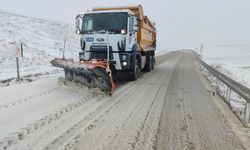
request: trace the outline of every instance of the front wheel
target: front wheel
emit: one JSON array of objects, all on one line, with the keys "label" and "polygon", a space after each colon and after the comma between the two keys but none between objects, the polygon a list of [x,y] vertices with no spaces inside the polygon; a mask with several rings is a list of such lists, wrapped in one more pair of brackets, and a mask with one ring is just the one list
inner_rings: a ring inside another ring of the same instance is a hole
[{"label": "front wheel", "polygon": [[137,60],[136,59],[135,66],[133,67],[132,76],[132,80],[134,81],[138,79],[139,69],[139,65]]}]

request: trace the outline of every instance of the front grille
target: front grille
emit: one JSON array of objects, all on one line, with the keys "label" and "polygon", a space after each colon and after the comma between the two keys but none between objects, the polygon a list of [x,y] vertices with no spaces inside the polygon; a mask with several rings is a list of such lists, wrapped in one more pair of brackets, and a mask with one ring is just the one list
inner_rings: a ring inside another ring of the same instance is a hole
[{"label": "front grille", "polygon": [[[90,49],[90,59],[107,59],[107,46],[91,46]],[[109,46],[109,56],[110,60],[113,60],[112,48],[113,47]]]}]

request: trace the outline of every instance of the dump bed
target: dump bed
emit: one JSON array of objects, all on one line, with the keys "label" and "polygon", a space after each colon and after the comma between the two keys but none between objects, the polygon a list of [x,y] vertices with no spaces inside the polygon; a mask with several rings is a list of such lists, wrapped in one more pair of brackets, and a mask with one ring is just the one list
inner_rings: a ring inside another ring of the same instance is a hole
[{"label": "dump bed", "polygon": [[141,5],[137,5],[137,6],[117,7],[107,7],[97,8],[93,8],[93,11],[114,10],[121,10],[126,9],[130,10],[135,13],[139,20],[139,29],[137,34],[137,38],[138,42],[140,45],[143,51],[155,50],[156,38],[156,33],[155,24],[150,21],[147,16],[144,16],[143,11],[143,9]]}]

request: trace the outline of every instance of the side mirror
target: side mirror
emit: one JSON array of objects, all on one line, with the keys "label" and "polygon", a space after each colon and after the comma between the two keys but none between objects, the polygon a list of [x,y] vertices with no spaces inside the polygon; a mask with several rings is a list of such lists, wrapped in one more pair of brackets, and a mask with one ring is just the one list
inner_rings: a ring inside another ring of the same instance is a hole
[{"label": "side mirror", "polygon": [[81,33],[80,28],[76,28],[75,32],[76,34],[80,34]]},{"label": "side mirror", "polygon": [[134,21],[133,30],[134,32],[138,32],[139,28],[138,25],[138,21],[137,17],[134,17]]},{"label": "side mirror", "polygon": [[76,33],[76,34],[80,34],[82,29],[81,30],[83,21],[83,15],[80,15],[80,14],[76,16],[75,20],[75,24],[76,30],[75,29]]}]

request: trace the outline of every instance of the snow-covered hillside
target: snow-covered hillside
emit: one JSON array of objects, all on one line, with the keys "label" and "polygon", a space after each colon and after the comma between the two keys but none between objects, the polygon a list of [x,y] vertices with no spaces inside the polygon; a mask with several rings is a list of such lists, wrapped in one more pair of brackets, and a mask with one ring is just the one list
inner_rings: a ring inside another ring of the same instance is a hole
[{"label": "snow-covered hillside", "polygon": [[36,73],[48,72],[52,72],[56,68],[51,67],[50,62],[54,57],[61,57],[64,44],[64,40],[66,36],[66,49],[65,56],[68,58],[77,58],[79,50],[79,38],[74,32],[74,28],[73,24],[69,24],[52,21],[41,19],[22,16],[17,15],[3,12],[0,12],[0,76],[0,80],[12,78],[16,76],[15,51],[12,44],[9,43],[22,41],[24,45],[24,57],[20,59],[20,72],[21,76]]},{"label": "snow-covered hillside", "polygon": [[250,45],[220,45],[222,46],[218,46],[204,49],[202,55],[204,60],[215,67],[217,69],[223,72],[235,80],[241,83],[250,88]]}]

